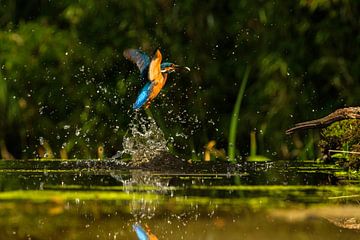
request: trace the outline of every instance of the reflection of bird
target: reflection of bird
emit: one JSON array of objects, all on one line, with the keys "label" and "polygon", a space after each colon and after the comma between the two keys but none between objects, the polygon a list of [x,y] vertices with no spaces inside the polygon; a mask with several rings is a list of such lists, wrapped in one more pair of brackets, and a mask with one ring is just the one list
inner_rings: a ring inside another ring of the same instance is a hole
[{"label": "reflection of bird", "polygon": [[139,224],[135,224],[134,223],[133,228],[136,233],[139,240],[158,240],[158,238],[153,234],[152,234],[150,229],[146,224],[146,232]]},{"label": "reflection of bird", "polygon": [[286,130],[286,134],[292,134],[294,131],[299,130],[313,128],[320,128],[325,127],[336,121],[338,121],[346,119],[360,119],[360,107],[347,107],[349,108],[345,108],[339,109],[330,114],[329,115],[319,119],[304,122],[298,123],[292,128]]},{"label": "reflection of bird", "polygon": [[129,60],[136,64],[140,71],[140,76],[143,82],[147,82],[141,90],[138,96],[136,101],[133,106],[133,109],[138,109],[144,105],[147,109],[150,105],[152,100],[158,95],[165,84],[169,73],[174,72],[179,70],[183,70],[190,71],[189,67],[183,67],[167,62],[162,63],[162,56],[159,50],[157,50],[151,60],[148,55],[141,51],[136,49],[126,49],[123,53],[124,57]]}]

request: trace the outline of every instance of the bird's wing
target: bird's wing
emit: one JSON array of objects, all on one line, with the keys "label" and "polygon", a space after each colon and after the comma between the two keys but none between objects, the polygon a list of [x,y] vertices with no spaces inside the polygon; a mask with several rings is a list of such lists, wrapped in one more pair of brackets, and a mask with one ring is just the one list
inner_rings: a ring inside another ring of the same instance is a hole
[{"label": "bird's wing", "polygon": [[124,50],[123,54],[125,58],[131,61],[135,64],[136,64],[140,71],[140,73],[142,77],[146,76],[146,70],[149,66],[150,62],[150,60],[149,56],[145,53],[139,50],[135,49],[127,49],[125,50]]},{"label": "bird's wing", "polygon": [[133,228],[136,233],[139,240],[147,240],[149,239],[147,234],[145,230],[139,225],[138,224],[134,224],[133,227]]},{"label": "bird's wing", "polygon": [[150,63],[148,77],[151,82],[155,82],[162,80],[163,78],[161,71],[161,66],[162,56],[158,48],[152,58]]},{"label": "bird's wing", "polygon": [[142,107],[148,100],[152,90],[153,85],[152,82],[147,82],[144,86],[140,91],[135,103],[133,105],[133,109],[138,109]]}]

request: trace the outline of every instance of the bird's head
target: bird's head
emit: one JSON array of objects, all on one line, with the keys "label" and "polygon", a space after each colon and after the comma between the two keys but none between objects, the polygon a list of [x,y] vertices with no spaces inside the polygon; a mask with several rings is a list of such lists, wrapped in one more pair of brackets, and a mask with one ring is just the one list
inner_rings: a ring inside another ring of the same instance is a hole
[{"label": "bird's head", "polygon": [[173,63],[165,62],[163,63],[161,63],[161,73],[169,73],[181,71],[190,71],[190,68],[188,67],[180,66]]}]

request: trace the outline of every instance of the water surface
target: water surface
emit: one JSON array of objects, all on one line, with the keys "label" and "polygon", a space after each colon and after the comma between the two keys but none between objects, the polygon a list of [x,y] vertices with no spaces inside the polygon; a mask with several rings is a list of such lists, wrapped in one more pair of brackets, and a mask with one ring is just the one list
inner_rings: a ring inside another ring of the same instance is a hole
[{"label": "water surface", "polygon": [[159,239],[269,239],[269,237],[279,239],[359,239],[360,219],[360,188],[357,183],[337,174],[339,170],[334,166],[325,166],[310,162],[249,162],[231,167],[210,163],[193,164],[185,168],[168,171],[145,171],[129,168],[119,161],[77,160],[68,161],[1,161],[0,166],[0,219],[1,239],[137,239],[131,227],[136,223],[148,226]]}]

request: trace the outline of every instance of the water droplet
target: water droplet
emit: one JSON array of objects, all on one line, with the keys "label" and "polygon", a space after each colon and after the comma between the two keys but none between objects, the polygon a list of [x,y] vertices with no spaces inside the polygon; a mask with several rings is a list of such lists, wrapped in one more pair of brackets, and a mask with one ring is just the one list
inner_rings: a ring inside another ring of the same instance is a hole
[{"label": "water droplet", "polygon": [[78,136],[80,135],[81,130],[77,128],[76,127],[75,135]]},{"label": "water droplet", "polygon": [[43,137],[39,137],[39,141],[40,145],[44,145],[44,138]]}]

